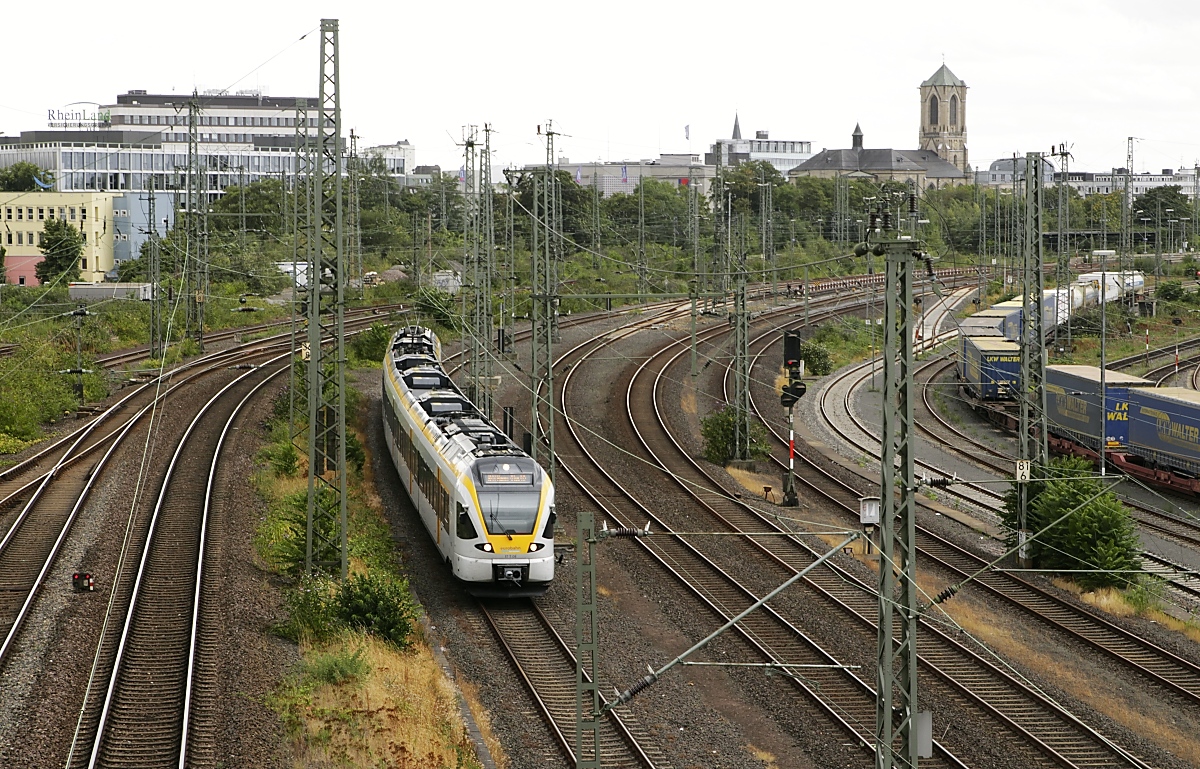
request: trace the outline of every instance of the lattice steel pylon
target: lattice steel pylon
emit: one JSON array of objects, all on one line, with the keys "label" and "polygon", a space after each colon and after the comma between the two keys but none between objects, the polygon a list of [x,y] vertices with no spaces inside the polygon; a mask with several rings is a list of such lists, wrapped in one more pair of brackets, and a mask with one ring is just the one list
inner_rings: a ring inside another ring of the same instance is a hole
[{"label": "lattice steel pylon", "polygon": [[747,258],[744,245],[739,247],[736,263],[733,316],[734,332],[734,401],[733,406],[735,414],[735,460],[751,460],[751,431],[752,417],[750,394],[749,314],[747,300]]},{"label": "lattice steel pylon", "polygon": [[202,165],[199,150],[200,99],[195,91],[188,103],[188,158],[187,187],[185,199],[187,250],[185,274],[186,312],[186,324],[188,335],[197,343],[199,352],[204,353],[204,330],[205,316],[204,305],[207,291],[208,271],[206,247],[207,231],[206,169]]},{"label": "lattice steel pylon", "polygon": [[308,100],[299,97],[296,101],[294,174],[292,180],[292,282],[291,355],[289,421],[293,445],[301,446],[301,435],[308,431],[305,422],[296,419],[295,409],[303,394],[302,408],[307,408],[307,356],[300,355],[304,328],[307,317],[308,288],[301,289],[299,265],[304,263],[307,275],[312,275],[309,266],[312,260],[309,245],[313,243],[312,218],[314,207],[312,200],[313,156],[310,134]]},{"label": "lattice steel pylon", "polygon": [[347,164],[348,197],[350,228],[348,239],[347,250],[350,256],[348,261],[353,263],[353,273],[358,281],[360,298],[365,299],[365,287],[361,231],[360,169],[360,159],[358,155],[358,138],[352,129],[350,135],[350,148]]},{"label": "lattice steel pylon", "polygon": [[[918,745],[916,721],[917,703],[917,603],[915,526],[916,506],[914,398],[914,334],[917,322],[913,307],[913,262],[920,249],[918,241],[884,239],[869,246],[872,254],[886,257],[883,362],[884,392],[882,413],[880,547],[877,665],[876,768],[917,767]],[[857,251],[864,256],[868,251],[861,245]]]},{"label": "lattice steel pylon", "polygon": [[602,757],[600,751],[600,695],[598,687],[599,674],[598,619],[595,553],[596,540],[595,515],[591,510],[581,510],[578,514],[577,532],[578,536],[576,582],[576,716],[575,747],[576,769],[600,769]]},{"label": "lattice steel pylon", "polygon": [[165,355],[162,322],[161,269],[161,255],[156,218],[156,191],[153,174],[147,174],[147,216],[149,225],[144,250],[146,254],[147,276],[151,289],[149,329],[149,354],[151,359],[158,359]]},{"label": "lattice steel pylon", "polygon": [[[1033,469],[1041,467],[1048,460],[1045,378],[1046,355],[1043,316],[1043,302],[1044,282],[1042,229],[1043,185],[1040,173],[1025,173],[1025,208],[1021,292],[1023,308],[1020,345],[1021,373],[1019,392],[1019,432],[1018,461],[1029,461],[1031,477],[1043,477]],[[1019,558],[1026,563],[1025,543],[1028,536],[1027,519],[1029,483],[1018,483],[1018,541],[1020,545]],[[1041,167],[1042,157],[1041,153],[1028,153],[1026,168]]]},{"label": "lattice steel pylon", "polygon": [[531,425],[533,459],[538,459],[545,442],[547,466],[553,484],[556,474],[556,458],[554,440],[555,425],[553,359],[554,317],[557,300],[557,284],[555,280],[551,225],[548,217],[551,212],[554,182],[553,168],[535,170],[531,177],[533,196],[531,271],[531,324],[533,333],[530,371],[532,396]]},{"label": "lattice steel pylon", "polygon": [[[338,566],[343,580],[348,570],[344,318],[347,273],[343,213],[343,155],[339,81],[338,20],[321,20],[319,99],[317,107],[311,220],[316,231],[310,246],[308,319],[309,359],[308,376],[309,432],[309,474],[306,528],[306,572],[329,571]],[[322,337],[330,338],[330,349],[322,349]]]},{"label": "lattice steel pylon", "polygon": [[495,341],[492,285],[495,254],[494,202],[491,167],[490,125],[484,124],[484,142],[479,155],[479,167],[480,187],[476,229],[477,235],[477,250],[474,273],[474,312],[473,319],[477,349],[474,378],[477,384],[478,404],[487,417],[491,419],[493,407]]}]

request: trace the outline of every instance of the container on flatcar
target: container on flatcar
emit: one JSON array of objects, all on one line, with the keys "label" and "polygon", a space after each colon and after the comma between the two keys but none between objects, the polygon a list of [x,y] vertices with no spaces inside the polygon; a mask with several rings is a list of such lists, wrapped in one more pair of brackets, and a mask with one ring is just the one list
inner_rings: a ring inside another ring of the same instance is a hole
[{"label": "container on flatcar", "polygon": [[963,337],[959,376],[969,391],[980,400],[1000,400],[1013,398],[1019,378],[1020,366],[1020,348],[1016,343],[996,337]]},{"label": "container on flatcar", "polygon": [[959,321],[959,327],[963,337],[1004,337],[1004,323],[1010,313],[1004,309],[998,310],[992,308],[988,308],[966,317]]},{"label": "container on flatcar", "polygon": [[[1045,368],[1046,411],[1049,433],[1070,439],[1094,452],[1099,449],[1101,429],[1100,382],[1100,369],[1094,366],[1078,365],[1052,365]],[[1153,381],[1109,370],[1105,374],[1106,419],[1104,428],[1106,444],[1110,450],[1129,445],[1129,398],[1132,390],[1155,386]]]},{"label": "container on flatcar", "polygon": [[1178,474],[1200,479],[1200,391],[1179,387],[1156,388],[1133,388],[1129,393],[1128,432],[1130,449],[1148,463],[1161,468],[1169,468]]}]

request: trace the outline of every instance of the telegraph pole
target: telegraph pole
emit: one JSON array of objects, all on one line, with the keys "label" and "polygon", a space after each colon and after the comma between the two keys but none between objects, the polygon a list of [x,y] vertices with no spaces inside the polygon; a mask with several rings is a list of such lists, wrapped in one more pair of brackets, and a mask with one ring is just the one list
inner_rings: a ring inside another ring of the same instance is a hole
[{"label": "telegraph pole", "polygon": [[[917,767],[919,748],[917,721],[918,694],[917,619],[919,610],[916,579],[916,503],[914,397],[914,333],[917,325],[913,307],[913,260],[926,257],[920,252],[920,242],[910,239],[890,239],[890,214],[882,214],[884,237],[873,244],[863,243],[854,250],[858,256],[874,255],[886,257],[883,357],[884,396],[882,429],[880,547],[877,665],[876,768]],[[870,214],[870,237],[878,231],[878,214]]]},{"label": "telegraph pole", "polygon": [[765,269],[770,270],[771,278],[771,295],[773,300],[777,293],[777,276],[775,270],[773,220],[773,187],[764,170],[762,176],[763,182],[760,188],[762,192],[760,196],[760,208],[762,251]]},{"label": "telegraph pole", "polygon": [[[319,89],[310,218],[316,234],[310,247],[308,319],[309,329],[309,462],[305,565],[307,572],[338,570],[344,580],[348,571],[344,324],[345,292],[347,278],[343,210],[343,159],[337,19],[322,19],[321,29]],[[330,350],[322,349],[322,336],[331,338]]]},{"label": "telegraph pole", "polygon": [[[1021,369],[1019,413],[1018,477],[1043,477],[1032,474],[1044,466],[1048,458],[1045,383],[1045,364],[1046,356],[1042,301],[1044,286],[1042,231],[1042,209],[1043,187],[1040,173],[1029,173],[1028,169],[1041,166],[1043,156],[1039,153],[1028,153],[1026,157],[1024,246],[1021,291],[1023,303],[1021,342]],[[1018,527],[1019,557],[1023,563],[1028,561],[1025,543],[1028,537],[1027,512],[1030,501],[1028,483],[1018,482]]]}]

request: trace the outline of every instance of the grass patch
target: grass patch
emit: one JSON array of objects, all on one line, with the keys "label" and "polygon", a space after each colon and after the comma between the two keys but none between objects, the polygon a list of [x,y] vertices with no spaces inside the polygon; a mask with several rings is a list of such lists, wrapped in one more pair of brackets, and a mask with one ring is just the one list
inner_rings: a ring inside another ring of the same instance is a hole
[{"label": "grass patch", "polygon": [[[460,715],[456,694],[437,663],[418,625],[420,611],[398,567],[399,561],[378,496],[373,490],[360,434],[352,438],[359,460],[350,462],[348,524],[351,575],[345,582],[326,575],[303,575],[307,502],[306,455],[291,445],[285,392],[268,427],[268,440],[257,456],[256,487],[267,503],[267,511],[253,539],[258,557],[267,568],[292,580],[284,598],[289,615],[276,631],[298,643],[302,660],[296,671],[276,688],[268,703],[279,715],[293,750],[291,765],[303,769],[336,766],[471,768],[481,766]],[[349,399],[359,410],[366,405],[360,396]]]},{"label": "grass patch", "polygon": [[299,670],[275,692],[268,703],[279,713],[296,754],[293,767],[355,766],[463,769],[480,766],[458,713],[456,696],[427,647],[422,646],[407,654],[397,654],[391,645],[365,633],[345,632],[323,643],[302,645],[303,663]]}]

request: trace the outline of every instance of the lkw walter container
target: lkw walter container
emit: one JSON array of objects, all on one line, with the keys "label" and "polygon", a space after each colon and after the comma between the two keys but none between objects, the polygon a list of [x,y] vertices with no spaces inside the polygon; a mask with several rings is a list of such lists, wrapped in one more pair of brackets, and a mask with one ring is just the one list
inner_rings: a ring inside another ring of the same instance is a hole
[{"label": "lkw walter container", "polygon": [[[1045,387],[1046,391],[1048,429],[1051,434],[1072,440],[1094,452],[1098,452],[1101,438],[1100,371],[1099,367],[1080,365],[1055,365],[1046,367]],[[1127,446],[1129,439],[1129,399],[1131,390],[1147,387],[1154,388],[1154,381],[1109,370],[1105,372],[1106,419],[1104,423],[1105,442],[1110,450]]]},{"label": "lkw walter container", "polygon": [[1166,388],[1136,388],[1129,391],[1128,435],[1130,447],[1150,463],[1193,478],[1200,477],[1200,391],[1185,388],[1170,387]]},{"label": "lkw walter container", "polygon": [[959,375],[969,391],[980,400],[1000,400],[1013,398],[1018,382],[1020,367],[1020,349],[1017,344],[1000,338],[990,337],[975,338],[963,337]]}]

